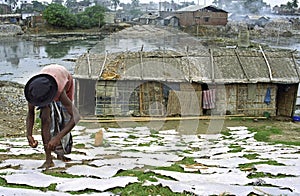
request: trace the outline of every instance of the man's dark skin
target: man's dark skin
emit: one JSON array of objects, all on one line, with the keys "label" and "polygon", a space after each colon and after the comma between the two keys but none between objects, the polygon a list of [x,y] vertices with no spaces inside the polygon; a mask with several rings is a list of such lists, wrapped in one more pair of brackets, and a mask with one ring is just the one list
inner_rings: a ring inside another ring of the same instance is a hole
[{"label": "man's dark skin", "polygon": [[[66,109],[70,116],[70,120],[66,123],[64,127],[56,136],[51,139],[50,129],[51,127],[51,116],[50,118],[51,111],[49,105],[41,108],[41,124],[42,138],[45,152],[46,156],[46,160],[44,164],[39,168],[49,168],[54,166],[53,159],[52,161],[51,151],[55,150],[55,147],[59,145],[62,139],[66,134],[70,132],[80,119],[80,116],[78,110],[73,103],[68,97],[64,89],[59,98],[59,100]],[[27,137],[29,144],[33,148],[37,146],[37,141],[33,139],[32,133],[35,117],[35,106],[29,103],[28,104],[28,110],[26,122],[27,133]],[[58,159],[65,161],[69,159],[64,156],[58,156]]]}]

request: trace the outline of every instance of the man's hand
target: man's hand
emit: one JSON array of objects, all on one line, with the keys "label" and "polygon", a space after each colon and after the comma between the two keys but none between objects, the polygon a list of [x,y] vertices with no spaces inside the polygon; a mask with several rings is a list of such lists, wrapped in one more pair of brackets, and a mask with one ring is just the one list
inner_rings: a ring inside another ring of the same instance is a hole
[{"label": "man's hand", "polygon": [[29,146],[33,147],[31,148],[36,148],[38,145],[38,141],[37,140],[33,140],[35,139],[31,136],[27,136],[28,142],[29,142]]},{"label": "man's hand", "polygon": [[55,147],[59,145],[61,141],[60,140],[57,136],[53,138],[49,141],[47,148],[53,151],[54,149],[55,151]]}]

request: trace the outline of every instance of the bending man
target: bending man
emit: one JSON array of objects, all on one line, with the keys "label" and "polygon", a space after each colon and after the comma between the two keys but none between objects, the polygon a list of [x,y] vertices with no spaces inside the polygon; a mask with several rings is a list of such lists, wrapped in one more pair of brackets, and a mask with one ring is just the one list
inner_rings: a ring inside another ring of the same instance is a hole
[{"label": "bending man", "polygon": [[26,120],[27,136],[30,147],[37,147],[37,141],[33,139],[32,133],[35,117],[35,108],[40,109],[41,127],[41,131],[46,157],[46,161],[40,168],[46,168],[53,167],[54,165],[51,154],[52,150],[57,154],[57,158],[63,161],[71,160],[63,155],[67,154],[71,152],[72,142],[72,136],[70,132],[72,129],[78,122],[80,118],[78,110],[73,103],[74,95],[74,88],[73,79],[70,73],[62,66],[56,64],[52,64],[43,68],[38,75],[33,76],[27,83],[24,90],[25,96],[28,103],[28,111]]}]

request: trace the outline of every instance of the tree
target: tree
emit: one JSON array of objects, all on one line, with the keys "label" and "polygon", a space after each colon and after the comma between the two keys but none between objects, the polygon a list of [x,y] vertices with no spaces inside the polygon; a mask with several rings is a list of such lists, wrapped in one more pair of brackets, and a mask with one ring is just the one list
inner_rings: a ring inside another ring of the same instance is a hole
[{"label": "tree", "polygon": [[115,12],[117,8],[120,3],[120,0],[111,0],[113,6],[115,10]]},{"label": "tree", "polygon": [[104,24],[104,18],[105,8],[101,6],[97,5],[98,6],[94,6],[86,8],[85,11],[77,15],[77,23],[79,27],[86,28],[96,27],[99,26],[99,27]]},{"label": "tree", "polygon": [[287,2],[286,7],[291,10],[293,7],[292,3],[291,2]]},{"label": "tree", "polygon": [[75,15],[71,14],[67,8],[60,4],[59,4],[52,3],[47,7],[43,13],[43,18],[51,25],[59,27],[71,28],[75,27],[76,23],[76,19]]},{"label": "tree", "polygon": [[46,5],[41,3],[42,2],[36,1],[32,1],[33,6],[33,10],[39,12],[41,12],[45,10],[46,9]]},{"label": "tree", "polygon": [[292,6],[295,8],[298,8],[298,0],[293,0],[292,2]]},{"label": "tree", "polygon": [[132,7],[136,8],[137,7],[138,7],[140,2],[138,1],[140,0],[131,0],[131,3]]}]

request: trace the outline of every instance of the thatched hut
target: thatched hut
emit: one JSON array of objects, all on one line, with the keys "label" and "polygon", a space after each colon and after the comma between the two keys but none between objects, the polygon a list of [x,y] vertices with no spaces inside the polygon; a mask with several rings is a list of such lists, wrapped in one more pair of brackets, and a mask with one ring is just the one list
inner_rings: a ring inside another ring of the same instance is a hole
[{"label": "thatched hut", "polygon": [[83,55],[76,62],[75,77],[77,81],[77,88],[76,103],[82,115],[145,116],[173,116],[204,115],[209,113],[226,114],[242,114],[254,116],[269,115],[274,116],[278,115],[291,116],[293,112],[297,94],[299,79],[299,71],[292,52],[288,51],[265,51],[261,49],[207,49],[196,39],[178,31],[163,29],[152,27],[139,26],[124,30],[105,39],[89,52]]}]

